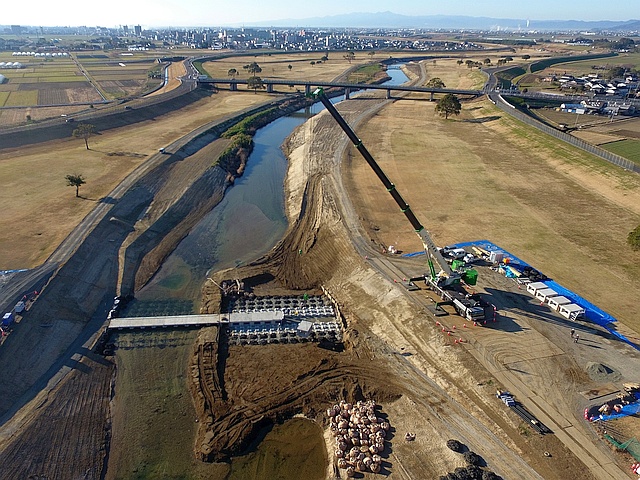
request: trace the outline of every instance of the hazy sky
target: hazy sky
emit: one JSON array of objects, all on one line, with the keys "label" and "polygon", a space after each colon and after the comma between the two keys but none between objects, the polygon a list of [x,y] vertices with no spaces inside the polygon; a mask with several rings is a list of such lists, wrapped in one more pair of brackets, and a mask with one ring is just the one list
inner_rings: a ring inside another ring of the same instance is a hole
[{"label": "hazy sky", "polygon": [[636,1],[617,3],[615,8],[607,8],[601,0],[406,0],[392,3],[388,0],[334,0],[312,1],[252,0],[111,0],[95,2],[83,0],[34,0],[23,2],[12,0],[5,0],[0,8],[0,24],[14,24],[44,26],[102,26],[109,27],[139,24],[144,27],[161,26],[217,26],[285,19],[298,19],[356,12],[380,12],[387,11],[407,15],[460,15],[539,20],[627,20],[640,17],[633,8],[624,8],[625,5],[633,5]]}]

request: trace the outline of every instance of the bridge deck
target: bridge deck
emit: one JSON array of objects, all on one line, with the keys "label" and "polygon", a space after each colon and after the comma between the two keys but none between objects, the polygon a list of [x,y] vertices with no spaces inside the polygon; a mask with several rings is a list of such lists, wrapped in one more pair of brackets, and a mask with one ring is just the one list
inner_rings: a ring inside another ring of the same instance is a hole
[{"label": "bridge deck", "polygon": [[184,326],[209,326],[222,324],[252,324],[282,322],[284,318],[284,312],[280,311],[268,311],[264,312],[238,312],[219,314],[193,315],[164,316],[152,317],[135,317],[117,318],[111,319],[108,328],[113,329],[162,328]]}]

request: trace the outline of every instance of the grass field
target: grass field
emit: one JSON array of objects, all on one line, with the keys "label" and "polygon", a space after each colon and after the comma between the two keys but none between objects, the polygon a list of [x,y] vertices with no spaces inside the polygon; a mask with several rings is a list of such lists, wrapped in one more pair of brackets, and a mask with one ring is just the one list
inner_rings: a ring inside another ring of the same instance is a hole
[{"label": "grass field", "polygon": [[0,107],[5,106],[5,105],[10,93],[8,92],[6,92],[0,91]]},{"label": "grass field", "polygon": [[601,145],[604,149],[628,159],[636,163],[636,164],[640,164],[640,140],[635,140],[625,139]]},{"label": "grass field", "polygon": [[[152,332],[143,333],[119,334],[116,341],[119,347],[116,354],[117,373],[114,405],[124,407],[115,409],[113,421],[113,433],[107,479],[134,479],[139,480],[165,478],[223,478],[215,473],[225,473],[229,467],[225,465],[212,465],[196,461],[190,444],[196,433],[195,412],[192,399],[186,387],[188,379],[188,363],[197,333],[196,329],[161,333]],[[136,408],[125,408],[133,404]]]}]

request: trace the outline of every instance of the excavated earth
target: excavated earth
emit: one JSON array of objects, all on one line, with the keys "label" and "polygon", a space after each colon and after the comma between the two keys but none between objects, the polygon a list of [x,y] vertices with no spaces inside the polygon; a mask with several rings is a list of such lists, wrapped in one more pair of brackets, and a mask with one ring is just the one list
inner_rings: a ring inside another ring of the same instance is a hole
[{"label": "excavated earth", "polygon": [[[328,426],[321,412],[339,399],[356,400],[371,398],[382,404],[396,432],[386,456],[388,474],[396,478],[436,478],[466,464],[461,457],[446,448],[446,439],[457,438],[483,457],[488,467],[508,479],[562,479],[579,470],[584,478],[594,478],[584,464],[553,435],[539,437],[492,399],[496,389],[490,374],[463,350],[455,349],[437,333],[434,320],[428,321],[425,309],[412,300],[397,285],[372,268],[375,263],[389,275],[403,275],[384,263],[384,258],[350,229],[349,224],[358,224],[358,216],[347,201],[340,174],[340,165],[346,142],[328,114],[318,115],[298,129],[287,144],[290,162],[286,184],[286,206],[290,227],[285,237],[269,254],[249,265],[217,273],[213,280],[243,279],[255,295],[300,293],[324,288],[337,302],[345,329],[343,352],[326,350],[314,344],[250,346],[226,346],[223,332],[203,332],[193,352],[190,379],[200,425],[194,448],[197,457],[207,461],[222,460],[243,450],[260,427],[302,413]],[[348,102],[340,109],[350,123],[357,123],[373,114],[381,105],[379,98]],[[202,312],[219,312],[221,302],[219,288],[209,281],[203,289]],[[327,477],[345,475],[337,470],[332,443],[327,439],[330,461]],[[405,442],[405,432],[417,433],[415,441]],[[406,268],[418,271],[422,267],[415,262]],[[368,248],[366,257],[355,248]],[[541,455],[545,451],[553,451],[551,456]]]}]

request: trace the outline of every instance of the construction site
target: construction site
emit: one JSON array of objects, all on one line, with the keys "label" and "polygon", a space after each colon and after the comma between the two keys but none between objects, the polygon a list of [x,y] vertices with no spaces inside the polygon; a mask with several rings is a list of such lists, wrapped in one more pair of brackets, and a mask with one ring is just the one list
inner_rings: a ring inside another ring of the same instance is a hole
[{"label": "construction site", "polygon": [[[638,285],[622,262],[563,263],[563,259],[595,258],[594,253],[568,234],[553,242],[542,226],[561,213],[566,183],[576,188],[575,201],[582,206],[592,201],[594,182],[638,183],[638,179],[566,165],[552,155],[528,171],[524,154],[534,140],[518,140],[508,158],[478,153],[511,126],[503,123],[497,133],[481,120],[498,114],[483,98],[468,102],[467,122],[432,127],[432,139],[455,151],[445,127],[474,142],[473,166],[434,165],[429,171],[414,157],[416,147],[429,158],[439,156],[398,134],[428,102],[423,99],[395,101],[371,94],[333,105],[320,89],[314,96],[326,109],[297,128],[283,146],[288,159],[284,200],[288,229],[274,247],[258,258],[206,274],[195,314],[128,315],[166,256],[215,202],[205,197],[210,191],[222,198],[231,172],[208,172],[208,159],[184,154],[177,164],[147,173],[144,206],[138,197],[124,194],[97,234],[112,245],[87,236],[84,246],[36,296],[25,298],[28,308],[5,322],[39,326],[26,337],[44,358],[47,351],[74,343],[73,354],[47,369],[47,385],[41,385],[41,372],[23,367],[12,392],[2,391],[4,421],[0,435],[0,472],[8,478],[176,478],[187,472],[188,478],[328,478],[537,479],[611,479],[634,478],[631,468],[638,450],[639,334],[622,321],[638,313],[632,292]],[[621,199],[599,191],[600,217],[612,220],[618,208],[633,221],[640,217],[637,188]],[[594,271],[603,282],[621,276],[626,287],[614,301],[597,295],[598,285],[582,281]],[[544,216],[519,196],[534,184],[551,192]],[[517,223],[493,196],[511,189],[523,219]],[[105,258],[125,258],[120,246],[135,245],[136,268],[115,267]],[[305,451],[293,422],[300,416],[315,423]],[[187,190],[195,198],[179,205],[184,219],[159,221]],[[57,298],[74,299],[67,313],[51,319],[46,309]],[[286,441],[263,454],[260,449],[278,427]],[[1,348],[25,361],[29,356],[11,344],[13,333]],[[100,307],[87,320],[82,305],[99,298]],[[110,288],[116,278],[133,289],[132,295]],[[193,163],[206,182],[197,183],[186,174]],[[553,188],[528,179],[547,176],[555,172]],[[424,65],[407,69],[412,78],[423,78]],[[587,234],[608,238],[608,223]],[[472,199],[463,192],[465,181],[478,186]],[[218,153],[229,143],[223,139],[205,148]],[[68,340],[48,345],[49,331]],[[395,120],[397,143],[388,129],[389,117]],[[88,259],[110,267],[86,267]],[[83,277],[82,290],[70,283]],[[509,185],[500,182],[513,170]],[[461,173],[453,181],[451,167]]]}]

